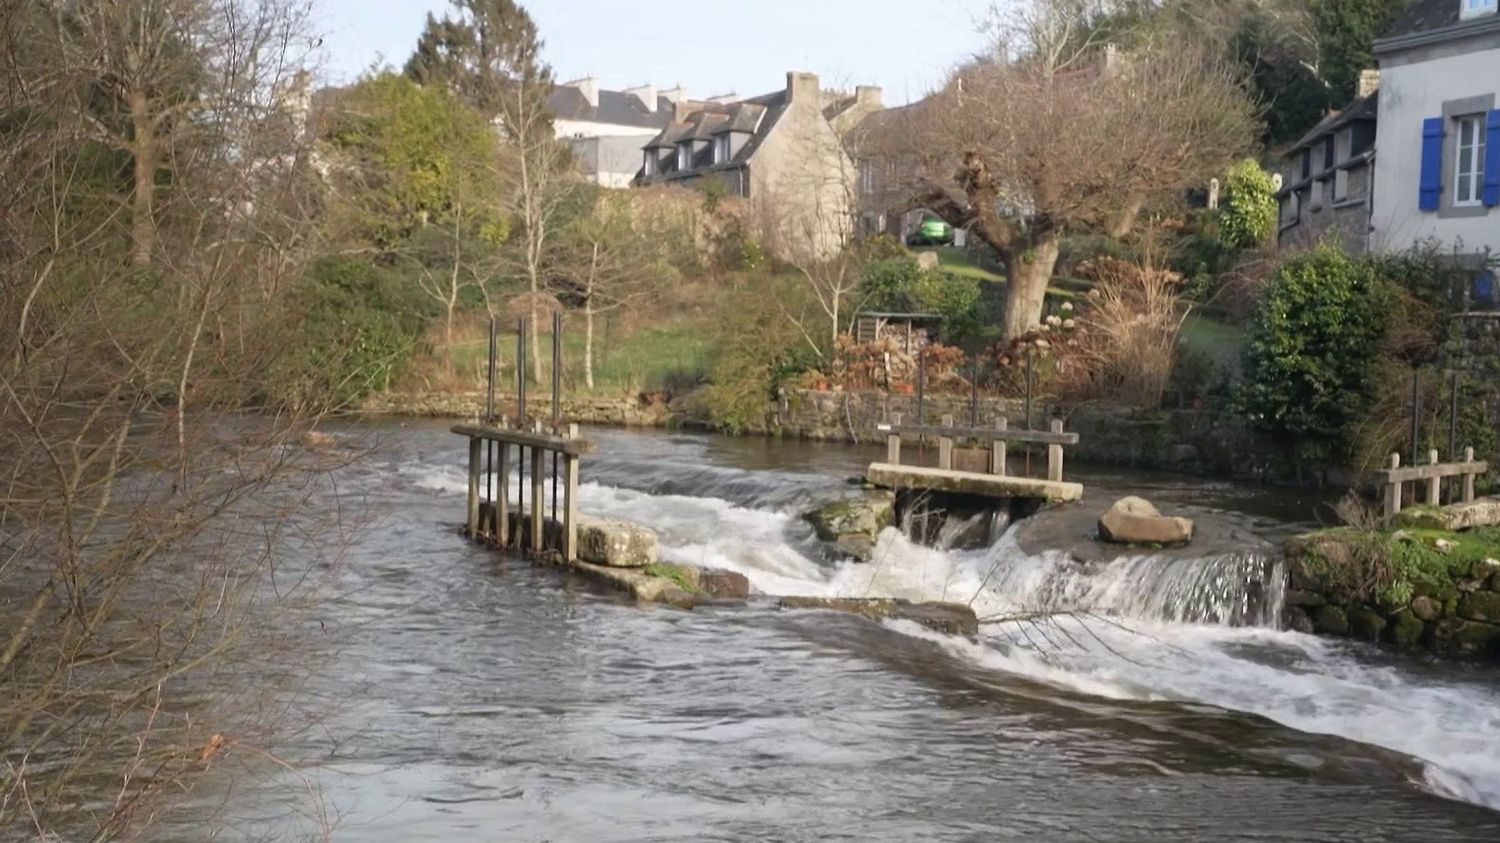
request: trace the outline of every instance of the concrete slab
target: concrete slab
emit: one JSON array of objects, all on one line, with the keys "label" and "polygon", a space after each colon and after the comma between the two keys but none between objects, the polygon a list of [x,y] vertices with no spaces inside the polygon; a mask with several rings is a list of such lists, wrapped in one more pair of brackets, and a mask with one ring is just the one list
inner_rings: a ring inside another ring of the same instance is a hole
[{"label": "concrete slab", "polygon": [[1082,484],[950,470],[927,467],[876,463],[869,466],[866,475],[867,482],[880,487],[896,489],[920,489],[1004,499],[1019,498],[1042,499],[1049,503],[1064,503],[1079,501],[1084,493]]}]

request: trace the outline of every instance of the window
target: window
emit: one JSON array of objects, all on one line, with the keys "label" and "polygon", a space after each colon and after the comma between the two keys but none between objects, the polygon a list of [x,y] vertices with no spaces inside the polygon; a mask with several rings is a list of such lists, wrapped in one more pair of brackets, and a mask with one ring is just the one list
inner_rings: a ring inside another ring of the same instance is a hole
[{"label": "window", "polygon": [[1460,19],[1468,19],[1497,11],[1497,0],[1461,0],[1462,4]]},{"label": "window", "polygon": [[643,171],[646,176],[651,176],[656,174],[657,170],[657,162],[655,150],[646,150],[644,154],[644,160]]},{"label": "window", "polygon": [[691,163],[692,153],[690,140],[678,144],[677,151],[677,169],[681,171],[691,169]]},{"label": "window", "polygon": [[716,136],[714,140],[714,159],[715,164],[728,162],[730,158],[730,137],[728,133],[724,133]]},{"label": "window", "polygon": [[1311,176],[1311,148],[1303,150],[1301,161],[1301,178],[1305,179]]},{"label": "window", "polygon": [[875,191],[875,164],[869,160],[861,162],[860,166],[861,188],[863,193],[872,195]]},{"label": "window", "polygon": [[1455,206],[1473,206],[1481,203],[1483,180],[1483,164],[1485,153],[1485,131],[1483,115],[1470,115],[1456,119],[1457,137],[1454,202]]},{"label": "window", "polygon": [[1335,137],[1332,133],[1325,138],[1324,147],[1324,159],[1323,166],[1325,170],[1333,168],[1335,161]]}]

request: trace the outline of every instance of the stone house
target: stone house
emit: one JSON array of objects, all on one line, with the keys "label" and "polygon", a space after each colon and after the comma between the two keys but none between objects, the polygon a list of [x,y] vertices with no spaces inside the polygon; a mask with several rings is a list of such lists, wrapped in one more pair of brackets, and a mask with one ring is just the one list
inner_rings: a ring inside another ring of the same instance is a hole
[{"label": "stone house", "polygon": [[1361,253],[1367,249],[1370,231],[1377,118],[1379,71],[1365,71],[1361,77],[1356,99],[1343,110],[1329,115],[1288,149],[1283,157],[1282,186],[1277,194],[1279,209],[1277,245],[1306,248],[1324,240],[1337,243],[1350,252]]},{"label": "stone house", "polygon": [[712,188],[747,201],[753,222],[768,246],[784,258],[821,257],[837,251],[852,234],[858,184],[855,164],[844,142],[850,128],[882,107],[880,88],[861,86],[850,96],[823,90],[815,74],[789,71],[784,89],[760,96],[740,99],[731,97],[677,105],[673,120],[638,147],[636,185],[671,184],[704,189]]},{"label": "stone house", "polygon": [[658,91],[652,84],[618,91],[602,89],[597,79],[589,77],[555,86],[548,98],[548,105],[553,114],[555,136],[570,143],[577,163],[588,181],[607,187],[621,188],[630,187],[639,167],[640,145],[644,140],[661,132],[672,121],[676,108],[691,102],[681,87]]},{"label": "stone house", "polygon": [[1379,157],[1374,186],[1371,249],[1380,252],[1395,252],[1435,239],[1475,266],[1475,289],[1493,288],[1494,276],[1483,267],[1500,253],[1500,14],[1496,0],[1415,0],[1395,23],[1390,33],[1373,45],[1381,70],[1376,146]]}]

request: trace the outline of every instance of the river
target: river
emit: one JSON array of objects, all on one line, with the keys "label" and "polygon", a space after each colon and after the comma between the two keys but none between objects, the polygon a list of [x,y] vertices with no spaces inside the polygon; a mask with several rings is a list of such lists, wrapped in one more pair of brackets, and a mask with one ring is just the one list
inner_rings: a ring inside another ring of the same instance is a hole
[{"label": "river", "polygon": [[[372,515],[350,547],[334,595],[317,620],[339,650],[303,693],[329,708],[282,753],[307,762],[339,841],[972,840],[1500,840],[1500,678],[1495,670],[1397,657],[1363,645],[1277,631],[1245,591],[1249,570],[1274,564],[1274,544],[1312,514],[1312,498],[1217,482],[1069,467],[1091,489],[1087,506],[1128,490],[1192,515],[1223,544],[1205,559],[1126,558],[1082,572],[1055,552],[1024,553],[1012,531],[991,548],[957,551],[916,546],[888,530],[871,565],[827,562],[797,512],[841,492],[877,449],[647,432],[596,431],[601,453],[584,461],[583,511],[641,521],[659,530],[664,558],[742,571],[761,594],[882,595],[972,602],[981,616],[1087,604],[1100,614],[1046,625],[996,624],[974,641],[822,611],[780,611],[763,601],[746,607],[642,608],[553,571],[468,545],[456,533],[462,514],[464,442],[436,422],[353,424],[343,433],[376,442],[375,453],[339,478]],[[239,787],[236,834],[295,834],[317,824],[289,777],[272,773]],[[195,840],[190,817],[169,828],[169,837]]]}]

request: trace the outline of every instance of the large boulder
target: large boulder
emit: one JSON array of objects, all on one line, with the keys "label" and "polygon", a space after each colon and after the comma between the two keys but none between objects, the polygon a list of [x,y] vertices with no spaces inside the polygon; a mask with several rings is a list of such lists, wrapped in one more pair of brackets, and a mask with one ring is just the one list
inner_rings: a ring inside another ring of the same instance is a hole
[{"label": "large boulder", "polygon": [[884,528],[892,525],[894,518],[894,494],[888,491],[873,491],[856,498],[831,502],[811,512],[806,516],[820,539],[832,543],[844,553],[860,561],[869,561],[873,553],[877,537]]},{"label": "large boulder", "polygon": [[1441,507],[1419,506],[1406,509],[1396,515],[1394,521],[1395,526],[1416,529],[1432,529],[1453,532],[1500,525],[1500,497],[1484,497],[1471,502],[1454,504]]},{"label": "large boulder", "polygon": [[1155,506],[1144,499],[1132,495],[1116,501],[1098,520],[1099,535],[1104,541],[1123,544],[1162,545],[1179,545],[1191,541],[1194,527],[1193,521],[1185,518],[1162,516]]},{"label": "large boulder", "polygon": [[787,609],[825,609],[856,614],[872,620],[909,620],[941,633],[953,635],[974,635],[978,633],[979,623],[974,610],[966,604],[939,602],[914,603],[903,599],[891,598],[866,598],[789,596],[780,599],[780,607]]},{"label": "large boulder", "polygon": [[580,517],[578,528],[578,556],[582,561],[610,567],[642,567],[657,562],[658,542],[655,532],[643,526],[631,522],[584,517]]}]

